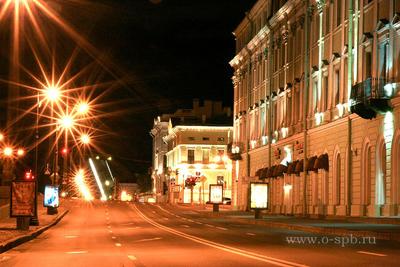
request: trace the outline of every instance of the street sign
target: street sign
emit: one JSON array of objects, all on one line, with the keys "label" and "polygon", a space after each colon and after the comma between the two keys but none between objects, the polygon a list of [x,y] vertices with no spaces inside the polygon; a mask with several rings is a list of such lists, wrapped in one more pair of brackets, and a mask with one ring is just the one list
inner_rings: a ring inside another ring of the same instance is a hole
[{"label": "street sign", "polygon": [[10,213],[10,217],[33,217],[34,215],[36,201],[35,196],[35,181],[13,181],[11,185],[11,200]]},{"label": "street sign", "polygon": [[50,207],[57,208],[59,205],[59,190],[58,186],[53,186],[47,185],[45,186],[44,199],[44,206],[46,207]]},{"label": "street sign", "polygon": [[222,204],[223,202],[223,185],[221,184],[210,184],[209,187],[209,201],[214,204]]},{"label": "street sign", "polygon": [[251,183],[250,186],[251,193],[250,206],[251,209],[267,209],[268,207],[268,183]]}]

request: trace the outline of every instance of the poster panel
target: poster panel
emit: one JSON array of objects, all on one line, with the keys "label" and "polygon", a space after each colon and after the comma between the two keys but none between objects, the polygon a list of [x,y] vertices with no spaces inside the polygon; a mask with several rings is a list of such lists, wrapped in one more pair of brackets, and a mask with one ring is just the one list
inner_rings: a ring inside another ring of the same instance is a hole
[{"label": "poster panel", "polygon": [[47,207],[51,207],[55,208],[59,206],[59,190],[58,186],[53,186],[47,185],[45,186],[44,197],[44,206]]},{"label": "poster panel", "polygon": [[251,183],[251,195],[250,204],[251,209],[267,209],[268,207],[268,183]]},{"label": "poster panel", "polygon": [[10,213],[10,217],[30,217],[34,216],[35,206],[35,181],[13,181],[11,185],[11,200]]},{"label": "poster panel", "polygon": [[209,187],[209,199],[210,203],[215,204],[222,204],[223,200],[223,185],[221,184],[210,184]]}]

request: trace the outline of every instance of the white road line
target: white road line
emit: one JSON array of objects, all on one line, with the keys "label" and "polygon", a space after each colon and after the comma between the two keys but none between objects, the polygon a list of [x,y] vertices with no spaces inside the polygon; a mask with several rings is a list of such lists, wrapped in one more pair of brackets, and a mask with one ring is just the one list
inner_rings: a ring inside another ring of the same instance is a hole
[{"label": "white road line", "polygon": [[87,251],[69,251],[71,252],[66,252],[66,254],[84,254],[89,252]]},{"label": "white road line", "polygon": [[229,230],[226,228],[220,227],[216,227],[217,229],[224,230]]},{"label": "white road line", "polygon": [[194,222],[197,224],[202,225],[204,223],[198,222]]},{"label": "white road line", "polygon": [[214,225],[206,224],[204,225],[211,227],[216,227]]},{"label": "white road line", "polygon": [[107,228],[111,228],[110,224],[109,226],[108,224]]},{"label": "white road line", "polygon": [[135,241],[136,242],[141,242],[154,241],[162,239],[161,237],[155,237],[157,238],[142,239]]},{"label": "white road line", "polygon": [[162,218],[165,220],[169,220],[170,219],[166,217]]},{"label": "white road line", "polygon": [[385,254],[376,253],[364,251],[357,251],[357,253],[370,255],[382,257],[388,256]]},{"label": "white road line", "polygon": [[190,226],[188,225],[181,225],[181,226],[186,228],[190,228]]},{"label": "white road line", "polygon": [[133,261],[137,259],[136,257],[132,255],[128,255],[128,258]]},{"label": "white road line", "polygon": [[110,237],[113,239],[116,239],[116,237],[114,236]]},{"label": "white road line", "polygon": [[68,239],[76,238],[79,236],[75,235],[65,235],[64,237]]},{"label": "white road line", "polygon": [[193,220],[189,219],[187,219],[187,221],[191,222],[195,222]]},{"label": "white road line", "polygon": [[120,247],[123,245],[120,243],[115,243],[115,246]]},{"label": "white road line", "polygon": [[231,253],[245,257],[283,267],[291,267],[296,266],[298,267],[303,266],[307,266],[305,265],[272,257],[267,256],[253,252],[237,248],[219,243],[215,242],[182,232],[169,227],[165,226],[154,221],[146,216],[138,209],[136,205],[133,205],[133,208],[142,219],[146,221],[150,224],[162,230],[190,240],[194,242],[225,251]]},{"label": "white road line", "polygon": [[246,235],[252,236],[256,236],[255,235],[254,233],[246,233]]},{"label": "white road line", "polygon": [[135,226],[137,227],[130,227],[124,229],[131,230],[132,230],[140,228],[141,227]]},{"label": "white road line", "polygon": [[12,257],[4,256],[1,258],[0,257],[0,262],[5,261],[11,258]]}]

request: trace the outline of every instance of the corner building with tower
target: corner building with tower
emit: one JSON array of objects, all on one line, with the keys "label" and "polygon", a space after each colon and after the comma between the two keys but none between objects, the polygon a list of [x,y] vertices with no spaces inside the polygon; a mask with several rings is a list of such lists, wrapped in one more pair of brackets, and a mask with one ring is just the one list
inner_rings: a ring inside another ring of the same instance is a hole
[{"label": "corner building with tower", "polygon": [[375,217],[400,215],[400,0],[327,0],[313,1],[290,0],[284,1],[258,0],[234,31],[236,42],[236,56],[229,62],[233,69],[234,107],[234,131],[229,153],[232,160],[232,206],[244,210],[249,208],[249,182],[269,182],[269,212],[276,214],[299,214],[317,216],[360,216]]}]

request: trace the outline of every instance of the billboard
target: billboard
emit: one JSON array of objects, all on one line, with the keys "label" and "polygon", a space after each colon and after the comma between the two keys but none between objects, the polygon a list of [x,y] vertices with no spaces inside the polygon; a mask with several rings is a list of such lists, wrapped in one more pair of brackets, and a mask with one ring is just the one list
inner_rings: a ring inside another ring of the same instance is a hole
[{"label": "billboard", "polygon": [[35,181],[13,181],[11,185],[11,200],[10,213],[10,217],[30,217],[34,216],[35,208]]},{"label": "billboard", "polygon": [[214,204],[222,204],[223,200],[223,185],[221,184],[210,184],[209,187],[209,201]]},{"label": "billboard", "polygon": [[250,208],[253,209],[267,209],[268,207],[268,183],[251,183],[250,186],[250,191],[251,189],[250,196],[251,196],[250,203]]},{"label": "billboard", "polygon": [[58,186],[53,186],[47,185],[45,186],[44,197],[44,206],[47,207],[51,207],[55,208],[59,206],[59,190]]}]

